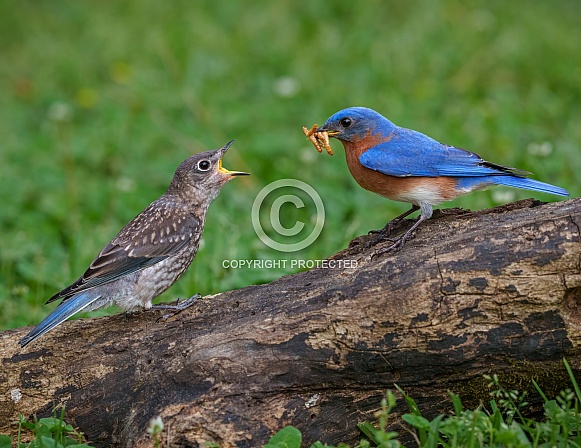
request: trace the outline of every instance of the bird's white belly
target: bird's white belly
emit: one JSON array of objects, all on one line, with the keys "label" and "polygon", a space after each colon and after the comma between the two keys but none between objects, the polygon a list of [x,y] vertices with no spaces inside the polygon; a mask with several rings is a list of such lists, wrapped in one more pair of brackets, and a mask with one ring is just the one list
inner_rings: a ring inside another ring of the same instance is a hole
[{"label": "bird's white belly", "polygon": [[407,191],[399,193],[391,197],[390,199],[402,202],[412,203],[419,206],[422,203],[427,203],[431,205],[435,205],[445,201],[450,200],[442,195],[438,189],[426,184],[415,186]]},{"label": "bird's white belly", "polygon": [[[132,278],[130,282],[132,286],[129,291],[120,291],[112,297],[114,304],[126,310],[147,309],[151,308],[153,299],[167,290],[177,281],[190,265],[196,252],[189,255],[180,254],[168,258],[156,264],[136,273],[132,274]],[[122,289],[127,284],[119,285]]]}]

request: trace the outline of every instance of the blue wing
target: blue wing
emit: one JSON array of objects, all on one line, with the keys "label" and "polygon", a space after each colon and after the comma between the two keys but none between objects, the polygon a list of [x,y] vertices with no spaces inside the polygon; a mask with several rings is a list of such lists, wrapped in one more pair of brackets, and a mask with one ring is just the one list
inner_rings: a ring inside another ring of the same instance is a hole
[{"label": "blue wing", "polygon": [[467,177],[497,175],[510,175],[523,176],[529,174],[528,172],[488,162],[482,159],[479,155],[463,149],[442,144],[419,132],[398,127],[389,141],[377,145],[364,152],[360,157],[360,163],[367,168],[392,176],[403,177],[415,176],[420,177],[436,177],[440,176],[461,177]]}]

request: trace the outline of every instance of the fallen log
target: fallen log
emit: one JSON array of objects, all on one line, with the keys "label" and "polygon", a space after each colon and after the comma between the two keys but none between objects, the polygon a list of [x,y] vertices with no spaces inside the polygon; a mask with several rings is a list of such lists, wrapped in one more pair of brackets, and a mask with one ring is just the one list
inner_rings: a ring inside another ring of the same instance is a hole
[{"label": "fallen log", "polygon": [[[528,200],[478,212],[444,212],[424,224],[400,252],[373,257],[376,236],[357,237],[347,249],[328,259],[335,269],[322,268],[284,277],[265,285],[253,286],[205,298],[177,316],[158,323],[159,313],[145,312],[130,318],[121,315],[68,322],[23,350],[16,343],[29,330],[25,328],[0,332],[0,434],[15,435],[17,414],[49,416],[54,407],[66,405],[66,420],[83,431],[94,446],[152,447],[146,428],[150,418],[160,415],[165,423],[163,439],[170,446],[201,446],[210,441],[222,446],[253,447],[263,445],[275,431],[290,423],[302,430],[305,445],[318,440],[331,444],[359,440],[356,423],[372,419],[384,392],[396,383],[417,400],[425,415],[435,415],[450,408],[447,391],[458,393],[468,405],[489,397],[482,374],[495,373],[521,390],[533,377],[548,394],[564,387],[567,378],[560,359],[565,356],[576,370],[581,364],[581,199],[549,204]],[[412,223],[405,220],[397,233],[405,231]],[[401,400],[397,412],[408,411]]]}]

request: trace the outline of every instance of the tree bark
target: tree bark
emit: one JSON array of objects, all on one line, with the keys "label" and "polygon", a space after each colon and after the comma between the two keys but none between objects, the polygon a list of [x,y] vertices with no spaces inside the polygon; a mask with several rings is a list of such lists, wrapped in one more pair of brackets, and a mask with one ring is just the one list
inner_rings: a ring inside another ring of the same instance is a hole
[{"label": "tree bark", "polygon": [[[305,445],[318,440],[331,444],[356,442],[361,436],[355,424],[373,418],[384,392],[396,383],[417,400],[423,412],[429,417],[450,409],[447,391],[457,392],[468,406],[489,398],[484,373],[497,373],[504,383],[523,390],[534,377],[548,395],[568,385],[561,359],[565,356],[575,369],[581,365],[581,246],[580,241],[581,199],[549,204],[528,200],[478,212],[444,212],[425,223],[401,251],[370,258],[385,242],[374,245],[375,235],[359,237],[348,248],[328,259],[334,268],[320,268],[284,277],[265,285],[253,286],[205,298],[177,316],[158,323],[159,312],[145,312],[130,318],[120,315],[67,322],[24,350],[16,344],[28,328],[0,332],[0,433],[15,434],[17,414],[47,416],[55,406],[66,405],[66,420],[85,433],[94,446],[153,446],[145,428],[152,417],[160,415],[165,425],[163,440],[170,446],[203,446],[206,441],[224,446],[253,447],[263,445],[275,431],[289,424],[300,428]],[[399,235],[412,224],[406,219],[397,231]],[[400,399],[397,412],[408,411]]]}]

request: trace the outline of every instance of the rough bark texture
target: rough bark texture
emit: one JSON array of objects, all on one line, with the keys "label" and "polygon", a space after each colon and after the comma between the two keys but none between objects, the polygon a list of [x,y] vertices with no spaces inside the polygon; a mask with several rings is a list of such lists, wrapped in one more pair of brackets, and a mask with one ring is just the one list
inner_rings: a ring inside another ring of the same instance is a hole
[{"label": "rough bark texture", "polygon": [[[444,213],[423,225],[402,251],[371,259],[373,236],[359,238],[331,260],[357,260],[356,269],[317,269],[282,278],[269,284],[224,293],[206,299],[165,322],[156,322],[159,314],[151,311],[129,319],[122,315],[68,322],[22,351],[16,343],[28,329],[0,332],[0,433],[14,434],[17,414],[47,416],[55,405],[66,404],[66,418],[86,434],[94,446],[153,446],[145,429],[150,418],[160,415],[165,423],[164,439],[172,446],[203,446],[204,442],[215,442],[222,446],[254,447],[263,444],[273,432],[290,423],[303,431],[305,445],[318,439],[327,443],[354,442],[360,437],[355,423],[372,419],[384,391],[397,383],[416,399],[425,414],[431,416],[450,408],[447,389],[459,393],[468,405],[488,397],[483,373],[498,373],[510,386],[526,387],[534,377],[549,394],[567,384],[560,358],[566,356],[575,369],[581,365],[581,316],[581,199],[542,205],[531,200],[474,213]],[[398,233],[410,226],[407,220]],[[401,401],[399,412],[407,410]]]}]

